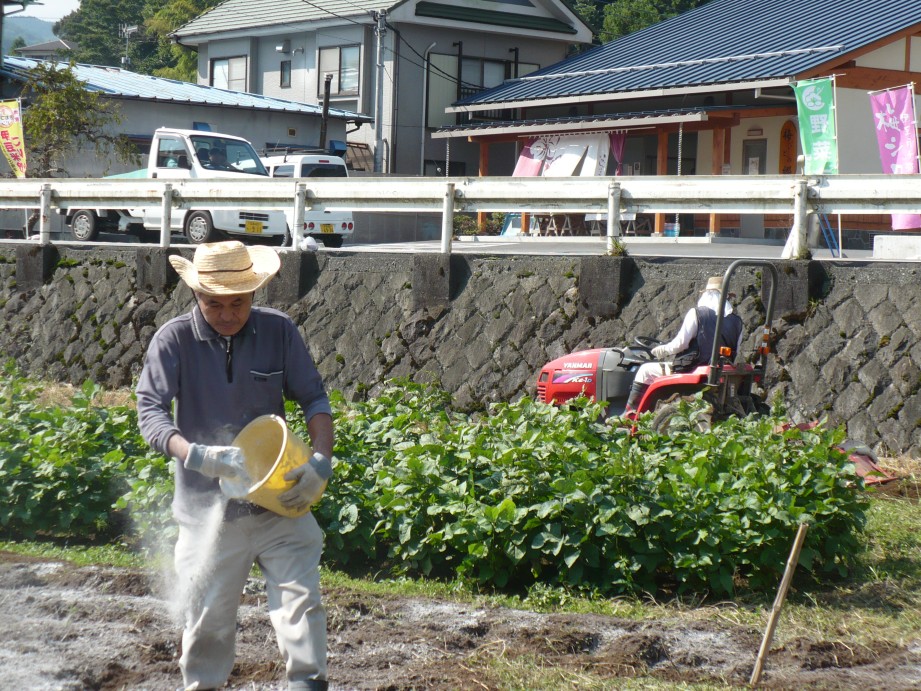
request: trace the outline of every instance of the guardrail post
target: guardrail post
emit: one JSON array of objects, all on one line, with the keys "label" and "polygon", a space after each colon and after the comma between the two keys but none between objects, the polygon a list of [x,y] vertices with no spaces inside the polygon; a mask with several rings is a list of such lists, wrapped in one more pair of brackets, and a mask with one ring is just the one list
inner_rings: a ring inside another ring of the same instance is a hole
[{"label": "guardrail post", "polygon": [[608,194],[608,208],[606,233],[607,239],[607,250],[609,253],[613,252],[614,246],[614,238],[621,235],[620,211],[621,189],[620,183],[614,182],[609,185]]},{"label": "guardrail post", "polygon": [[454,205],[455,197],[455,183],[451,182],[446,183],[442,212],[442,227],[441,250],[442,254],[451,254],[451,242],[453,234]]},{"label": "guardrail post", "polygon": [[50,220],[52,191],[50,183],[43,183],[40,194],[39,229],[40,245],[49,245],[51,241],[50,234]]},{"label": "guardrail post", "polygon": [[789,259],[805,258],[807,246],[806,239],[808,224],[807,203],[807,185],[806,180],[801,178],[796,181],[794,188],[793,222],[789,237],[782,253],[782,258]]},{"label": "guardrail post", "polygon": [[160,248],[168,248],[170,244],[171,234],[171,215],[172,209],[173,187],[171,183],[165,183],[161,204],[161,213]]},{"label": "guardrail post", "polygon": [[293,219],[294,227],[290,229],[292,244],[292,248],[299,249],[303,234],[305,210],[307,195],[306,183],[300,182],[296,184],[294,203],[294,210]]}]

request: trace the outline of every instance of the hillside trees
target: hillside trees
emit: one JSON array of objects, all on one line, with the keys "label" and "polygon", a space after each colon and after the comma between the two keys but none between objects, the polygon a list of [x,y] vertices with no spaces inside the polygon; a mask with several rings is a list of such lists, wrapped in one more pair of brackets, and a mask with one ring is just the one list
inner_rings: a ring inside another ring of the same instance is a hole
[{"label": "hillside trees", "polygon": [[[62,38],[78,44],[72,55],[77,62],[98,65],[119,66],[126,51],[126,41],[119,31],[122,25],[140,25],[142,21],[142,11],[148,0],[82,0],[79,9],[62,18],[54,27],[55,33]],[[153,50],[152,43],[139,34],[134,34],[127,43],[127,50],[133,70],[145,60]],[[155,0],[159,5],[163,0]]]},{"label": "hillside trees", "polygon": [[[77,62],[100,65],[120,66],[126,52],[129,59],[129,69],[135,72],[194,82],[197,69],[197,51],[170,43],[169,33],[218,4],[219,0],[83,0],[79,9],[63,18],[54,28],[59,37],[75,42],[79,46],[74,55]],[[124,25],[135,26],[139,29],[126,39],[119,29]]]},{"label": "hillside trees", "polygon": [[[168,36],[171,32],[218,4],[219,0],[169,0],[146,18],[145,25],[149,34],[157,39],[156,66],[152,66],[151,74],[162,77],[185,81],[195,82],[197,71],[197,51],[173,43]],[[155,4],[149,0],[148,7]]]},{"label": "hillside trees", "polygon": [[[606,43],[692,9],[707,2],[709,0],[613,0],[604,4],[600,14],[601,25],[596,32],[601,43]],[[579,13],[591,25],[597,28],[598,10],[589,16]]]}]

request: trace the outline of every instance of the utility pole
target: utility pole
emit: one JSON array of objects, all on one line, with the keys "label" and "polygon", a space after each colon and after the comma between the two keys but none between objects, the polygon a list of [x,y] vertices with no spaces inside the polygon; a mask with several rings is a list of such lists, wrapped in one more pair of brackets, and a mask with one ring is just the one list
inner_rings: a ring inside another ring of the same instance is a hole
[{"label": "utility pole", "polygon": [[383,95],[384,75],[383,52],[383,39],[386,32],[386,10],[371,11],[371,16],[376,21],[375,32],[377,43],[376,103],[375,112],[375,128],[376,132],[374,156],[374,173],[381,173],[383,169]]},{"label": "utility pole", "polygon": [[126,69],[130,66],[130,59],[128,54],[129,46],[129,37],[138,32],[138,25],[133,25],[121,24],[119,32],[125,39],[125,54],[121,59],[122,67]]},{"label": "utility pole", "polygon": [[329,105],[331,90],[331,83],[333,76],[330,72],[325,75],[324,88],[324,96],[319,144],[320,148],[325,150],[327,145],[327,132],[329,113]]}]

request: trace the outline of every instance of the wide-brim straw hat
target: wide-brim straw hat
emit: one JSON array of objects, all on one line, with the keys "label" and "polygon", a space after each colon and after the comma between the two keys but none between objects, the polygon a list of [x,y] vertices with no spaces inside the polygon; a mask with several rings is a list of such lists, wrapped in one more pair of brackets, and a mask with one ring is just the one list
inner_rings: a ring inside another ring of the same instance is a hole
[{"label": "wide-brim straw hat", "polygon": [[206,243],[198,246],[191,261],[175,255],[169,257],[170,262],[184,282],[194,291],[209,295],[231,295],[253,292],[267,283],[280,269],[280,259],[278,253],[270,247],[262,246],[246,246],[238,241],[225,241],[214,243]]}]

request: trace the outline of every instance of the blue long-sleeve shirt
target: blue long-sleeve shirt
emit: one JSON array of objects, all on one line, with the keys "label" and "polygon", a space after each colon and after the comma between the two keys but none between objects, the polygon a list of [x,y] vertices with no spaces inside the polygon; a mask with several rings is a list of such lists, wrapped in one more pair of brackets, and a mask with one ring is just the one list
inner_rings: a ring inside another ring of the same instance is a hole
[{"label": "blue long-sleeve shirt", "polygon": [[[155,334],[148,348],[136,393],[139,425],[143,437],[155,449],[167,455],[169,438],[178,432],[191,443],[228,445],[243,427],[258,416],[272,413],[284,417],[284,398],[298,401],[308,422],[317,413],[331,414],[329,399],[309,351],[292,320],[282,312],[270,308],[254,307],[245,326],[230,339],[221,336],[206,321],[196,305],[193,310],[164,324]],[[212,504],[219,489],[217,481],[187,469],[177,462],[173,514],[180,520],[198,520],[199,508]]]}]

